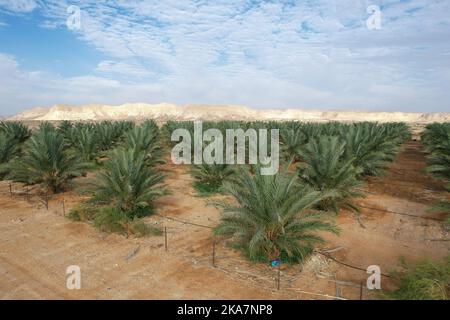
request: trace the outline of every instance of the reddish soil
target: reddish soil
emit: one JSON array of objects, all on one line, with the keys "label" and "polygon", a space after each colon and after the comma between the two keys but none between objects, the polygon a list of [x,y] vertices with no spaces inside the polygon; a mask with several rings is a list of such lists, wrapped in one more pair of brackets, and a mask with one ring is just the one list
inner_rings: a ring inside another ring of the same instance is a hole
[{"label": "reddish soil", "polygon": [[[224,239],[216,244],[216,266],[212,266],[212,239],[210,226],[216,225],[221,214],[214,208],[206,205],[207,198],[197,197],[192,187],[192,180],[185,167],[168,164],[163,168],[167,175],[167,183],[173,193],[158,200],[158,214],[145,220],[168,230],[168,251],[165,251],[163,236],[136,238],[100,233],[87,223],[70,221],[62,215],[62,199],[68,211],[83,198],[71,192],[51,197],[48,211],[35,195],[28,199],[18,191],[25,189],[18,184],[13,184],[14,196],[10,198],[8,181],[0,182],[0,298],[5,299],[331,299],[335,296],[348,299],[360,299],[360,282],[368,279],[366,272],[345,266],[318,254],[304,266],[282,266],[280,290],[276,288],[277,271],[266,265],[248,263],[239,253],[229,248]],[[336,218],[341,230],[340,236],[324,235],[328,241],[321,249],[342,248],[329,254],[339,261],[365,270],[370,265],[379,265],[384,275],[396,267],[400,256],[413,260],[428,258],[438,260],[450,253],[450,243],[438,220],[443,216],[426,212],[430,203],[445,196],[442,185],[424,173],[425,161],[419,142],[411,142],[404,145],[394,164],[390,167],[386,176],[367,179],[368,197],[357,202],[364,206],[397,212],[393,213],[363,208],[361,214],[362,227],[350,212],[343,212]],[[66,289],[66,267],[77,264],[81,269],[81,290]],[[376,298],[378,292],[363,289],[363,299]],[[396,284],[383,276],[382,288],[391,288]],[[187,221],[198,225],[185,224],[181,221]],[[174,217],[177,221],[163,217]]]}]

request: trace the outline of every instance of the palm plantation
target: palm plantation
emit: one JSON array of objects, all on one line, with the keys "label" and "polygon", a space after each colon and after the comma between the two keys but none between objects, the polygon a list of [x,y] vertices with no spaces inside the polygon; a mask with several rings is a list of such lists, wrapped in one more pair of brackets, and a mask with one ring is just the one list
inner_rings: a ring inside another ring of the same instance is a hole
[{"label": "palm plantation", "polygon": [[[277,259],[290,263],[302,263],[323,242],[324,233],[339,234],[332,212],[338,213],[342,209],[358,210],[355,200],[364,196],[364,179],[368,176],[382,175],[396,156],[402,143],[411,137],[408,127],[401,123],[378,124],[369,122],[349,124],[338,123],[264,122],[223,121],[219,122],[204,122],[203,130],[218,128],[225,136],[226,128],[254,129],[275,128],[280,129],[282,163],[287,168],[281,168],[276,175],[262,176],[258,166],[232,166],[224,164],[191,165],[189,171],[193,178],[193,185],[201,195],[210,196],[215,194],[215,200],[209,202],[221,210],[220,222],[214,229],[214,235],[227,237],[234,248],[241,250],[251,261],[266,262]],[[19,122],[0,122],[0,177],[29,185],[36,184],[52,193],[67,191],[72,184],[79,185],[77,189],[89,198],[70,210],[69,217],[75,220],[89,221],[101,231],[139,236],[161,234],[161,230],[142,219],[154,213],[157,199],[168,193],[160,167],[171,145],[170,132],[177,128],[184,128],[192,133],[194,125],[192,121],[168,121],[161,130],[154,121],[146,121],[139,125],[126,121],[92,123],[63,121],[56,127],[48,122],[41,123],[37,129],[31,130]],[[450,124],[432,124],[422,133],[422,141],[426,149],[428,165],[427,172],[445,182],[446,188],[450,190]],[[399,290],[385,297],[440,297],[448,263],[435,272],[434,264],[423,264],[401,276]],[[433,210],[450,213],[450,203],[444,199],[434,205]],[[425,294],[418,275],[426,274]],[[439,276],[439,284],[433,282],[435,275]],[[90,172],[87,178],[74,179],[83,176]]]}]

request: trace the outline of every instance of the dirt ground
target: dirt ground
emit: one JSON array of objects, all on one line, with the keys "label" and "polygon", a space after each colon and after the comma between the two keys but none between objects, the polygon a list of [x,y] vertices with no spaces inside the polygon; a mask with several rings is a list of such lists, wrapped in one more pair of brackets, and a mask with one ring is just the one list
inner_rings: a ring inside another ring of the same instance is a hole
[{"label": "dirt ground", "polygon": [[[449,235],[441,228],[442,215],[425,212],[432,202],[445,196],[442,184],[423,173],[425,159],[419,142],[412,141],[405,144],[386,176],[367,179],[367,198],[358,201],[362,206],[361,225],[350,212],[343,212],[336,218],[341,230],[340,236],[324,235],[328,241],[320,250],[335,249],[328,253],[335,261],[317,253],[303,266],[282,266],[280,273],[280,289],[277,288],[278,271],[267,265],[248,263],[239,253],[229,248],[225,240],[218,241],[215,247],[215,266],[212,265],[213,240],[210,227],[215,226],[220,216],[218,210],[206,205],[207,198],[198,197],[192,187],[192,180],[186,167],[167,164],[163,168],[167,176],[166,182],[173,193],[158,200],[158,214],[145,220],[167,230],[167,252],[164,235],[142,238],[128,238],[114,234],[102,234],[85,222],[72,222],[63,216],[63,200],[66,213],[83,198],[72,192],[50,198],[48,211],[37,196],[26,196],[22,185],[12,184],[13,197],[7,181],[0,182],[0,299],[361,299],[374,299],[378,293],[359,286],[365,283],[368,275],[364,270],[370,265],[378,265],[384,275],[396,267],[400,256],[413,260],[428,258],[438,260],[450,253]],[[66,289],[66,267],[77,264],[81,269],[81,290]],[[392,288],[396,283],[383,275],[381,288]]]}]

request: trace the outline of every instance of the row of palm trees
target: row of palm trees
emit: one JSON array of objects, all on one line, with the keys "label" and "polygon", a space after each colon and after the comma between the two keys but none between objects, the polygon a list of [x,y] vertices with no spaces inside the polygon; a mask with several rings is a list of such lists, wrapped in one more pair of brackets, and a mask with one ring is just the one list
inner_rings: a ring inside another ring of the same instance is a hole
[{"label": "row of palm trees", "polygon": [[[100,158],[102,150],[106,150],[115,146],[132,123],[117,122],[113,123],[87,124],[80,123],[75,126],[68,122],[62,122],[58,128],[48,122],[41,123],[37,129],[32,132],[22,124],[17,122],[5,122],[1,124],[3,140],[15,146],[10,153],[4,152],[9,155],[0,166],[0,172],[8,179],[29,184],[41,184],[44,189],[51,193],[58,193],[68,189],[70,181],[77,176],[85,175],[88,170],[92,168],[96,160]],[[100,132],[109,131],[108,146],[100,145],[98,137]],[[7,143],[1,145],[7,146]]]},{"label": "row of palm trees", "polygon": [[[91,200],[71,212],[72,217],[80,218],[80,208],[84,208],[84,212],[89,212],[88,218],[93,220],[100,228],[121,229],[136,217],[144,216],[152,212],[154,199],[166,191],[159,186],[164,178],[156,169],[156,165],[162,162],[162,149],[159,142],[159,127],[152,121],[147,121],[138,126],[131,122],[72,123],[64,120],[57,127],[45,121],[33,132],[20,123],[6,122],[0,124],[0,145],[3,157],[0,166],[0,177],[30,185],[39,184],[45,193],[59,193],[69,189],[74,178],[87,175],[89,171],[96,169],[101,170],[96,176],[83,184],[84,192],[91,194]],[[141,229],[143,224],[133,223]]]},{"label": "row of palm trees", "polygon": [[[278,128],[281,136],[281,158],[283,165],[292,164],[302,182],[317,191],[328,192],[331,196],[321,203],[322,208],[337,212],[344,207],[358,209],[352,204],[352,199],[362,196],[360,191],[363,186],[363,181],[365,176],[384,174],[386,166],[394,160],[401,144],[411,137],[408,127],[402,123],[394,123],[380,124],[367,122],[354,124],[332,123],[321,124],[293,122],[253,122],[224,121],[220,122],[203,122],[203,129],[214,128],[221,130],[224,136],[226,128],[240,128],[244,130],[251,128]],[[233,175],[237,166],[232,166],[224,164],[203,164],[192,167],[191,173],[195,180],[194,185],[201,195],[206,195],[220,192],[224,181]],[[178,127],[176,122],[167,122],[163,129],[166,133]],[[194,122],[183,121],[180,126],[193,132]]]},{"label": "row of palm trees", "polygon": [[[87,218],[93,221],[95,226],[104,231],[137,234],[158,233],[156,229],[145,224],[140,218],[147,216],[154,211],[154,200],[168,192],[163,185],[164,176],[157,170],[156,166],[162,163],[162,148],[160,141],[159,129],[154,121],[147,121],[139,126],[128,126],[125,122],[118,126],[122,134],[113,134],[116,138],[113,148],[108,150],[104,154],[105,159],[102,164],[98,174],[84,185],[83,191],[91,195],[91,199],[71,212],[71,218],[82,219],[82,213],[88,211]],[[99,125],[105,127],[101,129],[101,135],[112,135],[106,132],[111,129],[111,124],[105,123]],[[99,149],[103,151],[106,147],[101,144]]]},{"label": "row of palm trees", "polygon": [[[435,123],[427,125],[422,135],[421,139],[428,154],[427,158],[428,164],[427,171],[436,177],[443,180],[446,183],[444,187],[450,192],[450,123]],[[450,229],[450,201],[440,201],[432,207],[432,211],[440,211],[449,213],[448,214],[444,224],[445,229]]]},{"label": "row of palm trees", "polygon": [[[323,241],[315,232],[320,231],[338,232],[328,211],[338,212],[342,208],[358,209],[351,200],[362,196],[363,178],[368,175],[379,175],[394,157],[401,143],[410,136],[407,126],[400,123],[383,124],[371,123],[346,124],[338,123],[316,124],[293,122],[255,122],[224,121],[220,122],[203,122],[203,129],[214,128],[221,130],[225,134],[226,129],[266,129],[279,128],[281,137],[283,162],[279,173],[273,176],[261,176],[257,166],[232,166],[221,164],[192,166],[192,172],[197,189],[208,193],[221,191],[233,197],[233,201],[213,203],[223,210],[223,217],[215,230],[215,234],[225,234],[234,237],[236,245],[245,251],[252,260],[259,261],[278,258],[293,262],[299,262],[311,252],[314,244]],[[100,170],[94,178],[89,177],[82,189],[91,195],[89,201],[72,210],[71,217],[77,219],[86,218],[105,231],[129,231],[130,226],[137,225],[137,219],[152,213],[155,199],[168,192],[163,185],[163,176],[158,170],[158,165],[163,162],[164,147],[171,144],[170,134],[174,129],[183,128],[193,131],[193,122],[167,122],[161,129],[152,121],[147,121],[138,126],[130,122],[74,123],[64,121],[56,127],[49,123],[42,123],[33,133],[19,123],[2,123],[0,127],[0,140],[15,136],[16,147],[10,158],[0,163],[0,173],[9,179],[29,184],[39,184],[50,192],[57,193],[68,189],[74,177],[85,176],[94,169]]]},{"label": "row of palm trees", "polygon": [[[244,251],[251,260],[258,261],[278,259],[290,262],[299,262],[311,252],[314,244],[323,241],[316,231],[338,232],[329,212],[337,213],[344,207],[358,212],[358,208],[353,202],[354,198],[362,197],[363,180],[365,176],[383,174],[386,167],[393,160],[401,145],[410,135],[408,127],[400,123],[379,124],[371,123],[343,124],[339,123],[319,124],[305,124],[289,122],[276,124],[280,128],[285,161],[283,169],[276,176],[261,176],[258,169],[241,167],[236,170],[234,174],[229,174],[220,190],[234,198],[233,202],[212,202],[223,211],[221,222],[215,230],[216,234],[232,236],[236,246]],[[198,179],[208,179],[213,171],[197,171]],[[218,170],[228,170],[222,165],[213,165]]]}]

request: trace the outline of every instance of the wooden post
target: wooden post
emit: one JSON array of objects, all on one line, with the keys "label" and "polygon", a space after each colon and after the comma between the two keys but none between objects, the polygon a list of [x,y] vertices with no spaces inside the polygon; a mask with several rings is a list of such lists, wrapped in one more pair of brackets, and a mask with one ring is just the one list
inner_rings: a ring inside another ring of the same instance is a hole
[{"label": "wooden post", "polygon": [[364,299],[363,298],[363,281],[361,281],[360,284],[360,300]]},{"label": "wooden post", "polygon": [[212,256],[212,266],[215,267],[215,253],[216,249],[215,251],[216,242],[214,241],[213,241],[213,245]]},{"label": "wooden post", "polygon": [[29,201],[29,188],[30,187],[26,186],[26,200]]},{"label": "wooden post", "polygon": [[166,252],[168,248],[167,245],[167,227],[163,228],[166,230],[164,231],[165,237],[165,250]]},{"label": "wooden post", "polygon": [[9,187],[10,195],[11,199],[13,196],[12,191],[12,187],[11,183],[9,183]]},{"label": "wooden post", "polygon": [[49,209],[49,205],[48,200],[49,202],[48,195],[48,191],[46,191],[45,196],[45,204],[47,211]]},{"label": "wooden post", "polygon": [[64,217],[65,215],[65,200],[63,199],[62,201],[63,215]]},{"label": "wooden post", "polygon": [[280,290],[280,283],[281,271],[280,267],[281,269],[281,262],[278,266],[278,270],[277,283],[277,290]]}]

